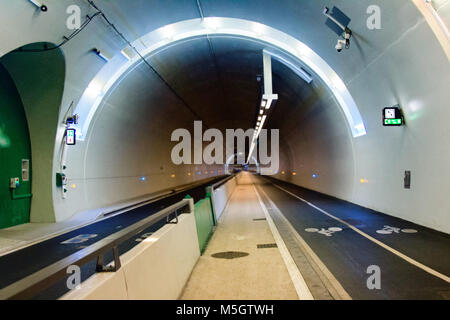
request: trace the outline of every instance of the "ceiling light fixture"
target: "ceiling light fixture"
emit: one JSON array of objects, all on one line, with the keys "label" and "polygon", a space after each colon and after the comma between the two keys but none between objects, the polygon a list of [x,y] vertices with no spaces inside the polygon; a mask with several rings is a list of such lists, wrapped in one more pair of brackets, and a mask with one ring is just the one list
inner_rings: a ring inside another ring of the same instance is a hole
[{"label": "ceiling light fixture", "polygon": [[268,49],[264,49],[264,52],[268,54],[273,58],[284,65],[289,68],[298,76],[303,79],[306,83],[310,84],[313,80],[312,76],[306,71],[301,67],[297,67],[294,62],[290,61],[290,59],[289,58],[284,56],[280,53],[278,53],[273,50]]},{"label": "ceiling light fixture", "polygon": [[121,49],[121,54],[128,60],[132,60],[132,59],[134,55],[132,50],[128,47],[127,47],[122,50]]},{"label": "ceiling light fixture", "polygon": [[104,53],[102,53],[99,49],[95,48],[92,51],[98,56],[106,62],[109,62],[110,58]]},{"label": "ceiling light fixture", "polygon": [[43,12],[44,12],[48,11],[48,7],[45,5],[40,3],[39,1],[35,0],[29,0],[29,2],[30,2],[38,8]]}]

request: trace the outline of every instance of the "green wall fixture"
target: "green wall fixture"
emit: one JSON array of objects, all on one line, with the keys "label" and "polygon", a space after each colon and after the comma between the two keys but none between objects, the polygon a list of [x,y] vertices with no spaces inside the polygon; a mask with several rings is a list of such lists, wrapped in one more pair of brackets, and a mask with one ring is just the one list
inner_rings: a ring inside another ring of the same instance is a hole
[{"label": "green wall fixture", "polygon": [[[14,82],[6,69],[0,63],[0,228],[5,228],[29,222],[30,218],[31,188],[31,148],[29,132],[22,101]],[[11,178],[19,178],[19,187],[13,189],[10,182]]]}]

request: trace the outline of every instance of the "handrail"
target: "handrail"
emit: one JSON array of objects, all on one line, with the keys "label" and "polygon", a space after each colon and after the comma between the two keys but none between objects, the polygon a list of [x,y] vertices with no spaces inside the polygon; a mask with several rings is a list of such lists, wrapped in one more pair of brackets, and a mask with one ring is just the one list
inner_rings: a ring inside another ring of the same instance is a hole
[{"label": "handrail", "polygon": [[[110,271],[116,271],[121,267],[118,246],[125,241],[136,235],[165,218],[169,221],[170,215],[175,214],[176,223],[178,220],[178,213],[194,213],[194,207],[193,199],[183,199],[183,200],[160,211],[124,229],[106,237],[103,239],[77,252],[22,279],[0,290],[0,299],[27,299],[32,297],[51,286],[53,284],[67,276],[67,269],[69,266],[76,265],[80,267],[93,259],[97,258],[97,271],[101,272]],[[114,267],[103,267],[103,256],[108,250],[113,250],[114,258]]]},{"label": "handrail", "polygon": [[226,183],[230,180],[235,177],[235,174],[231,174],[233,175],[230,175],[226,178],[212,185],[211,184],[212,190],[212,191],[217,188]]},{"label": "handrail", "polygon": [[132,209],[146,205],[163,199],[169,196],[172,196],[190,189],[196,186],[200,186],[206,183],[205,180],[213,180],[216,178],[212,177],[212,178],[203,179],[192,183],[187,184],[174,188],[170,188],[162,190],[156,193],[154,197],[148,198],[144,200],[135,202],[113,210],[101,213],[98,217],[109,217],[112,215],[125,210]]},{"label": "handrail", "polygon": [[214,226],[215,225],[217,225],[216,214],[216,207],[214,197],[214,190],[223,185],[232,179],[236,176],[235,174],[231,174],[231,175],[212,185],[207,187],[206,190],[207,196],[209,193],[210,197],[211,205],[213,213]]}]

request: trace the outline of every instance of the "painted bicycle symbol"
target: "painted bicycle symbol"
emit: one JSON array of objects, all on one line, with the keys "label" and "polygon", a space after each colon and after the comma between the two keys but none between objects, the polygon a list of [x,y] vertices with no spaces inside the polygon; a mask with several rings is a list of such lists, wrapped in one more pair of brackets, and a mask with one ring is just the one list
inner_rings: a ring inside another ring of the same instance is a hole
[{"label": "painted bicycle symbol", "polygon": [[414,229],[404,229],[388,226],[384,226],[384,228],[376,231],[378,234],[382,234],[386,235],[395,234],[393,233],[399,234],[400,232],[405,233],[411,234],[413,233],[417,233],[418,231]]},{"label": "painted bicycle symbol", "polygon": [[77,236],[67,240],[66,240],[60,243],[63,244],[77,244],[86,242],[93,238],[97,237],[99,235],[95,234],[81,234]]},{"label": "painted bicycle symbol", "polygon": [[344,229],[337,227],[331,227],[327,229],[323,228],[319,229],[315,228],[308,228],[304,230],[307,232],[312,233],[316,233],[324,235],[328,237],[331,237],[334,233],[339,232],[340,232]]}]

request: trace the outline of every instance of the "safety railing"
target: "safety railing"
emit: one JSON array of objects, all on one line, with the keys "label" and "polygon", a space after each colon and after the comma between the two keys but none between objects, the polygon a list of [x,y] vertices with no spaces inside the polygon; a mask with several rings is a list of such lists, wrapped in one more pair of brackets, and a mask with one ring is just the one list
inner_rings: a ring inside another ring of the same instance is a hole
[{"label": "safety railing", "polygon": [[233,174],[231,175],[230,175],[222,180],[212,185],[211,186],[211,191],[215,191],[213,190],[216,189],[228,182],[228,181],[232,179],[237,175]]},{"label": "safety railing", "polygon": [[[120,269],[121,265],[118,246],[127,240],[133,237],[165,218],[168,223],[174,220],[174,224],[178,222],[178,215],[185,213],[194,213],[194,207],[193,199],[183,199],[183,200],[160,211],[136,223],[97,242],[67,257],[0,290],[0,299],[26,299],[31,298],[67,276],[67,271],[70,266],[76,265],[80,267],[92,260],[97,260],[96,272],[114,272]],[[113,265],[109,266],[104,266],[103,256],[112,250],[114,259]]]},{"label": "safety railing", "polygon": [[[108,217],[122,212],[149,204],[177,194],[188,190],[197,186],[203,185],[208,182],[204,180],[197,181],[193,183],[182,185],[178,187],[165,189],[158,192],[146,199],[141,201],[138,201],[122,207],[102,213],[99,217]],[[205,180],[211,180],[216,178],[209,178]]]}]

